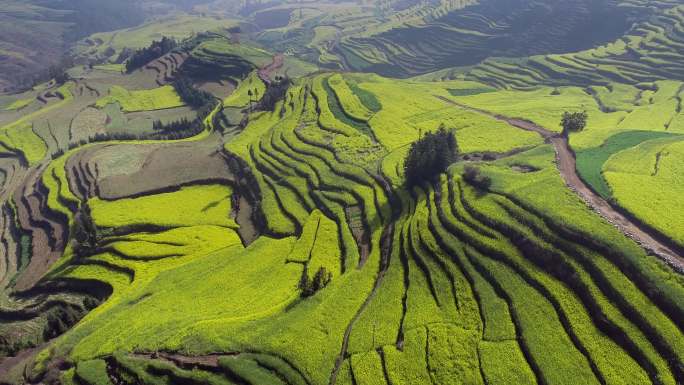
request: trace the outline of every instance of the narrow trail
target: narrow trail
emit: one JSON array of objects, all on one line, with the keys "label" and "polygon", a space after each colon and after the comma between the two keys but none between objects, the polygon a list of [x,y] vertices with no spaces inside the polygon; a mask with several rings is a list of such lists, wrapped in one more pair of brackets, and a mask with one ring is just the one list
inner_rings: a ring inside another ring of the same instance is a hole
[{"label": "narrow trail", "polygon": [[569,145],[567,138],[560,134],[551,131],[530,121],[509,117],[473,107],[451,100],[445,97],[434,95],[439,99],[460,108],[482,114],[504,122],[510,125],[524,130],[536,132],[544,138],[546,142],[553,145],[556,153],[557,166],[562,177],[569,188],[577,193],[589,206],[606,220],[618,228],[623,234],[632,239],[648,251],[658,256],[680,273],[684,273],[684,257],[660,240],[666,237],[653,229],[634,221],[622,213],[588,187],[581,179],[577,173],[575,156]]},{"label": "narrow trail", "polygon": [[[346,357],[350,336],[353,330],[355,324],[376,295],[383,281],[389,267],[389,263],[392,251],[392,244],[394,240],[395,225],[401,209],[395,206],[393,216],[385,227],[380,241],[381,249],[381,255],[380,266],[371,291],[350,321],[346,328],[343,336],[343,340],[340,352],[337,357],[329,381],[329,385],[335,385],[340,368]],[[390,197],[392,195],[391,184],[383,179],[383,187]]]},{"label": "narrow trail", "polygon": [[272,75],[283,66],[284,62],[284,54],[277,54],[273,56],[272,63],[258,70],[258,75],[261,80],[267,85],[271,83],[273,79],[272,80]]}]

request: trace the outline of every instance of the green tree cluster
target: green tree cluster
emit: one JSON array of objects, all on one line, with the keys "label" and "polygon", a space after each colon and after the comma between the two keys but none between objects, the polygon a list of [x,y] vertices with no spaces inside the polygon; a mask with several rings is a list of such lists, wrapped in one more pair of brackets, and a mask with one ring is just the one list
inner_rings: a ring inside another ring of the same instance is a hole
[{"label": "green tree cluster", "polygon": [[431,180],[442,172],[446,171],[447,167],[458,159],[458,148],[456,139],[452,131],[448,130],[442,125],[437,131],[428,133],[412,144],[407,157],[404,163],[404,168],[405,178],[407,186],[415,186],[427,181]]},{"label": "green tree cluster", "polygon": [[215,99],[213,95],[208,92],[198,89],[194,85],[191,80],[186,77],[181,77],[173,83],[174,88],[182,100],[188,105],[195,109],[197,109],[209,105],[213,105]]},{"label": "green tree cluster", "polygon": [[72,231],[74,244],[73,247],[75,257],[79,259],[87,258],[95,253],[99,243],[99,236],[97,228],[92,218],[89,206],[85,205],[82,205],[74,218],[74,223]]},{"label": "green tree cluster", "polygon": [[173,38],[164,37],[158,41],[153,41],[149,47],[136,50],[128,59],[125,64],[127,73],[130,73],[137,69],[142,67],[154,60],[168,53],[179,45]]},{"label": "green tree cluster", "polygon": [[189,130],[193,124],[198,122],[195,120],[191,120],[185,117],[181,118],[181,119],[165,123],[160,120],[155,120],[153,123],[153,128],[155,131],[176,132],[182,131]]}]

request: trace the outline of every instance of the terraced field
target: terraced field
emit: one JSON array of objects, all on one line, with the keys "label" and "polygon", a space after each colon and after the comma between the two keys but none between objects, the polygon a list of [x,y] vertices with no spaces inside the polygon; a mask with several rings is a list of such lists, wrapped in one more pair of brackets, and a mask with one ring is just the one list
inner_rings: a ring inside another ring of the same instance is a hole
[{"label": "terraced field", "polygon": [[[54,383],[80,385],[185,384],[285,385],[426,384],[510,385],[639,384],[676,385],[684,382],[684,241],[680,224],[684,147],[681,119],[682,84],[675,75],[642,82],[593,78],[601,72],[585,70],[568,84],[537,77],[528,84],[475,75],[477,66],[452,81],[449,72],[401,80],[370,73],[322,71],[298,57],[239,42],[238,34],[207,33],[184,42],[180,48],[130,74],[99,68],[74,68],[72,81],[0,99],[0,382],[12,384]],[[617,7],[620,11],[603,32],[602,40],[621,33],[627,17],[645,10],[639,0],[618,4],[577,2],[547,4],[556,28],[542,32],[541,25],[519,26],[545,9],[540,2],[525,2],[530,8],[491,10],[492,2],[453,2],[403,7],[400,2],[367,5],[351,4],[265,5],[246,16],[263,30],[250,37],[280,41],[284,50],[295,44],[279,35],[317,25],[315,50],[346,67],[354,49],[369,57],[380,52],[360,43],[382,47],[408,72],[423,72],[460,54],[456,43],[514,45],[520,54],[585,49],[561,38]],[[459,152],[447,169],[410,187],[405,178],[405,160],[414,142],[439,129],[454,135]],[[444,57],[406,39],[407,51],[395,41],[412,29],[448,31],[442,39],[471,36],[449,45],[432,35],[435,46],[445,46]],[[139,121],[197,118],[198,131],[163,140]],[[215,96],[201,114],[184,104],[172,85],[180,77]],[[589,122],[580,132],[563,133],[559,123],[562,112],[587,110]],[[634,34],[645,23],[658,23],[670,2],[654,2],[648,22],[638,15]],[[537,47],[524,46],[518,39],[540,40],[545,33],[551,36]],[[468,176],[473,168],[491,183],[479,184]],[[376,13],[366,27],[352,16]],[[421,52],[435,61],[420,61]],[[331,27],[324,20],[345,23]]]},{"label": "terraced field", "polygon": [[[684,38],[681,23],[684,17],[684,8],[676,2],[660,2],[655,6],[661,8],[652,17],[639,23],[626,34],[618,39],[595,48],[569,53],[537,55],[510,59],[491,58],[471,68],[440,71],[429,76],[437,78],[447,78],[462,77],[468,80],[482,81],[497,87],[520,89],[531,89],[541,84],[552,86],[577,85],[604,85],[614,82],[634,85],[640,83],[671,79],[682,79],[682,42]],[[637,5],[641,2],[632,2],[629,7]]]},{"label": "terraced field", "polygon": [[363,7],[350,3],[331,4],[312,2],[305,10],[292,5],[260,10],[255,15],[283,15],[283,23],[267,27],[255,37],[268,47],[300,55],[327,67],[379,73],[388,76],[408,77],[438,71],[430,76],[436,78],[457,78],[462,76],[504,88],[533,88],[537,85],[601,84],[611,81],[640,82],[658,79],[681,79],[681,70],[677,70],[680,41],[681,6],[674,0],[654,2],[636,0],[627,2],[578,0],[545,2],[524,0],[501,3],[495,0],[445,1],[417,4],[390,1]]},{"label": "terraced field", "polygon": [[[124,382],[137,377],[141,382],[180,381],[231,383],[418,383],[462,378],[464,383],[577,383],[625,383],[626,378],[674,385],[683,378],[679,367],[684,341],[676,319],[681,315],[682,278],[590,211],[563,183],[543,138],[480,113],[454,107],[449,96],[481,88],[480,84],[396,82],[369,75],[318,75],[298,80],[274,111],[253,111],[248,124],[221,149],[221,136],[212,133],[197,141],[162,144],[98,144],[70,152],[35,174],[41,182],[46,211],[56,214],[43,220],[55,230],[44,233],[56,250],[66,247],[38,285],[62,301],[77,300],[69,319],[84,318],[36,357],[33,371],[76,383]],[[454,128],[464,154],[483,152],[497,134],[509,140],[489,148],[494,160],[480,164],[494,182],[490,192],[477,191],[461,179],[459,163],[433,183],[409,191],[402,187],[401,158],[391,156],[412,141],[411,134],[436,129],[439,121]],[[87,210],[96,229],[96,246],[84,257],[63,234]],[[301,300],[297,284],[303,275],[311,278],[321,267],[331,272],[331,283],[311,298]],[[161,161],[184,148],[208,150],[189,159],[186,166]],[[72,292],[76,281],[101,294],[87,301]],[[248,240],[240,232],[243,225],[259,228],[262,236]],[[60,356],[76,364],[60,370],[52,364]],[[482,132],[470,127],[489,127],[493,139],[481,138]],[[252,222],[238,223],[253,204]],[[552,189],[555,199],[549,200],[535,191]],[[31,259],[24,271],[39,279]],[[24,272],[17,284],[33,286]],[[83,318],[87,303],[99,304]],[[197,170],[213,170],[219,174],[198,175]],[[27,327],[32,320],[22,320],[13,327]],[[172,172],[189,169],[187,178]],[[401,136],[385,130],[395,126]]]},{"label": "terraced field", "polygon": [[237,20],[215,18],[184,14],[170,14],[162,17],[158,17],[143,24],[126,29],[109,32],[96,33],[78,42],[74,48],[75,54],[84,57],[110,60],[115,60],[117,55],[125,48],[132,49],[147,47],[153,41],[165,36],[179,40],[183,40],[201,32],[229,29],[238,25]]},{"label": "terraced field", "polygon": [[96,106],[102,108],[111,103],[118,103],[121,107],[123,111],[128,112],[147,111],[172,108],[182,106],[184,103],[176,93],[172,86],[165,86],[155,89],[130,92],[120,87],[114,87],[110,88],[109,95],[97,101]]}]

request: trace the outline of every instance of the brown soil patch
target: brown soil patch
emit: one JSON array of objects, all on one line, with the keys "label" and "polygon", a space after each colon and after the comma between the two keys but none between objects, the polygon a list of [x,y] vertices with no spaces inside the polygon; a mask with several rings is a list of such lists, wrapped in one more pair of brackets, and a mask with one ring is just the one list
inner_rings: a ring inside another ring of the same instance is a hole
[{"label": "brown soil patch", "polygon": [[64,234],[66,230],[63,224],[46,215],[49,211],[44,194],[38,186],[44,168],[34,168],[27,174],[22,187],[15,190],[14,199],[16,206],[18,223],[21,228],[32,235],[31,244],[32,255],[28,265],[19,275],[15,285],[15,290],[25,290],[34,286],[36,282],[42,278],[49,268],[60,256],[64,247]]},{"label": "brown soil patch", "polygon": [[13,380],[12,376],[21,376],[25,373],[27,369],[31,367],[34,359],[43,349],[50,344],[46,343],[37,347],[23,350],[13,357],[0,358],[0,382],[6,381],[9,383]]},{"label": "brown soil patch", "polygon": [[225,80],[219,80],[217,81],[212,81],[206,82],[199,84],[199,88],[211,94],[220,99],[224,99],[233,93],[235,89],[235,85],[229,81]]},{"label": "brown soil patch", "polygon": [[238,233],[244,245],[250,245],[260,234],[252,221],[253,209],[248,200],[243,196],[238,196],[233,203],[233,218],[239,226]]},{"label": "brown soil patch", "polygon": [[206,181],[223,182],[232,183],[233,177],[223,157],[216,147],[195,142],[181,142],[179,143],[144,145],[128,144],[96,146],[81,152],[67,163],[70,181],[81,194],[91,197],[96,195],[104,199],[112,200],[126,197],[143,195],[164,190],[173,187]]},{"label": "brown soil patch", "polygon": [[189,55],[186,53],[172,52],[161,57],[149,63],[137,72],[143,72],[147,74],[153,74],[156,84],[160,86],[168,84],[174,81],[176,73],[184,63]]},{"label": "brown soil patch", "polygon": [[364,266],[370,252],[370,246],[369,241],[371,236],[367,233],[361,217],[362,213],[361,209],[357,206],[345,208],[345,214],[350,229],[357,243],[360,255],[359,266]]},{"label": "brown soil patch", "polygon": [[540,170],[536,168],[528,165],[513,165],[512,164],[511,169],[517,172],[524,173],[529,173],[538,171]]}]

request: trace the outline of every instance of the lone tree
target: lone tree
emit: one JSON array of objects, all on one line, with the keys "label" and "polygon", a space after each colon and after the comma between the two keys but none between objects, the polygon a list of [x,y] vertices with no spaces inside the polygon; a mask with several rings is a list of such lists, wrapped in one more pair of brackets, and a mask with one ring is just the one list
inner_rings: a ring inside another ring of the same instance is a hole
[{"label": "lone tree", "polygon": [[412,144],[407,157],[404,163],[404,169],[406,184],[410,187],[432,179],[436,176],[445,171],[449,165],[456,161],[458,157],[458,149],[456,139],[453,133],[446,129],[443,125],[435,132],[428,133]]},{"label": "lone tree", "polygon": [[586,126],[588,115],[587,111],[577,112],[572,113],[565,111],[562,117],[561,124],[563,128],[563,135],[567,136],[571,132],[575,132],[582,131]]}]

